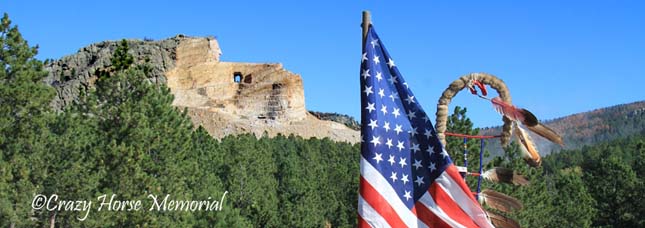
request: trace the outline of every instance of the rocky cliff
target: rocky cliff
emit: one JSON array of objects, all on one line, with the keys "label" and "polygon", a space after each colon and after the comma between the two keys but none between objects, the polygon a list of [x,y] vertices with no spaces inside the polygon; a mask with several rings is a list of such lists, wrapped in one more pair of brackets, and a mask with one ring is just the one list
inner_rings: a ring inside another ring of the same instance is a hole
[{"label": "rocky cliff", "polygon": [[[97,77],[96,71],[110,66],[112,54],[117,46],[117,41],[105,41],[89,45],[81,49],[75,54],[67,56],[55,61],[46,61],[45,69],[49,71],[49,75],[45,80],[46,83],[55,87],[57,91],[57,95],[52,102],[54,108],[59,110],[77,100],[80,91],[90,88]],[[186,38],[182,36],[179,36],[165,40],[156,41],[128,40],[131,54],[135,57],[137,62],[142,63],[148,60],[152,68],[152,76],[150,80],[156,83],[165,83],[166,79],[165,72],[175,67],[176,49],[180,42]]]},{"label": "rocky cliff", "polygon": [[[298,75],[284,69],[281,64],[271,63],[241,63],[220,61],[221,50],[216,39],[179,35],[175,37],[159,41],[128,40],[130,51],[138,63],[146,62],[152,66],[152,73],[149,80],[154,83],[162,83],[168,86],[175,97],[172,105],[188,109],[188,114],[196,125],[202,125],[213,137],[220,138],[230,134],[253,133],[259,136],[265,132],[272,136],[278,134],[295,134],[306,138],[313,137],[328,137],[337,141],[359,142],[359,132],[339,123],[320,119],[306,111],[302,78]],[[104,41],[80,49],[77,53],[46,64],[46,69],[50,72],[45,82],[56,88],[57,95],[51,105],[59,110],[77,100],[81,91],[91,88],[97,77],[95,71],[111,66],[110,59],[117,45],[116,41]]]},{"label": "rocky cliff", "polygon": [[324,120],[328,120],[336,122],[343,124],[351,129],[353,129],[359,131],[361,126],[359,122],[349,115],[336,113],[329,113],[323,112],[309,111],[310,113],[319,119]]}]

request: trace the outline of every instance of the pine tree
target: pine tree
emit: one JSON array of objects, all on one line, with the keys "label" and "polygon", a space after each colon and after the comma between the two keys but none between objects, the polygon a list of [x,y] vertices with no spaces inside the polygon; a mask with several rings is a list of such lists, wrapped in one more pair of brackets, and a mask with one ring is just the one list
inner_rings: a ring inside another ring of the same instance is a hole
[{"label": "pine tree", "polygon": [[273,154],[271,148],[270,140],[264,137],[259,140],[253,135],[249,134],[234,136],[228,136],[222,139],[221,145],[226,152],[226,157],[221,178],[225,184],[225,188],[230,192],[230,199],[234,208],[238,208],[243,216],[247,218],[254,226],[265,227],[279,227],[278,214],[278,184],[276,177],[277,168],[273,158]]},{"label": "pine tree", "polygon": [[[95,172],[106,173],[92,194],[106,194],[110,196],[115,193],[118,200],[139,200],[150,203],[149,193],[161,198],[170,193],[174,199],[192,199],[192,191],[187,187],[191,180],[191,170],[186,168],[194,164],[197,158],[191,152],[191,142],[192,124],[185,113],[172,106],[173,97],[166,86],[153,84],[147,80],[150,70],[144,63],[135,64],[134,59],[128,52],[128,41],[122,40],[113,55],[111,68],[99,71],[95,89],[85,96],[75,109],[79,115],[95,121],[96,132],[99,136],[96,147],[101,153],[94,158],[96,162]],[[134,226],[138,225],[159,226],[186,226],[192,224],[192,213],[150,211],[146,210],[134,211],[126,213],[112,212],[94,213],[92,218],[103,226]]]},{"label": "pine tree", "polygon": [[358,161],[360,153],[360,143],[352,144],[331,141],[328,137],[321,140],[319,149],[316,152],[323,155],[318,165],[324,167],[326,179],[320,180],[320,192],[325,200],[323,204],[326,209],[326,213],[325,217],[332,227],[356,227],[356,216],[357,212],[355,203],[358,201],[358,190],[360,170]]},{"label": "pine tree", "polygon": [[580,167],[575,167],[570,169],[561,170],[555,175],[553,192],[549,192],[551,197],[550,202],[552,210],[552,215],[557,215],[549,217],[551,222],[545,225],[551,227],[559,226],[572,227],[590,227],[592,224],[592,219],[596,217],[597,210],[592,206],[596,203],[582,179],[583,175]]},{"label": "pine tree", "polygon": [[[105,173],[96,171],[98,159],[102,151],[96,146],[101,139],[96,131],[96,121],[70,111],[59,113],[49,126],[53,135],[47,143],[49,152],[43,156],[48,161],[46,167],[49,176],[43,183],[42,193],[47,196],[55,194],[62,200],[89,200],[96,199],[95,192],[98,187],[99,181],[104,178]],[[87,219],[82,221],[77,218],[85,218],[86,212],[66,211],[56,211],[48,212],[41,209],[39,222],[43,226],[48,226],[52,222],[61,227],[94,226],[100,226],[100,223],[95,223],[91,215],[87,214]]]},{"label": "pine tree", "polygon": [[[529,168],[521,157],[518,144],[514,142],[504,149],[503,156],[494,158],[484,167],[489,168],[497,166],[509,168],[520,174],[527,176],[531,182],[529,186],[518,186],[482,181],[482,189],[487,188],[498,191],[519,199],[525,206],[523,210],[507,214],[508,216],[517,220],[522,226],[531,227],[557,227],[561,226],[572,227],[587,227],[591,225],[591,219],[596,214],[593,205],[594,200],[588,192],[581,178],[581,173],[573,171],[564,172],[558,169],[553,173],[547,173],[541,168]],[[454,113],[448,119],[448,131],[463,134],[478,135],[478,129],[473,129],[473,124],[466,115],[466,110],[456,106]],[[463,138],[453,137],[448,137],[447,141],[451,156],[456,164],[463,164]],[[469,169],[474,170],[479,166],[480,140],[468,140],[467,144]],[[468,185],[474,190],[477,182],[475,178],[467,178]],[[486,151],[484,157],[488,157],[488,151]],[[485,206],[489,210],[493,210]]]},{"label": "pine tree", "polygon": [[12,26],[9,16],[5,13],[0,22],[0,152],[0,226],[6,227],[11,225],[26,226],[35,224],[31,219],[35,214],[31,207],[31,202],[34,196],[42,190],[41,184],[46,177],[44,154],[47,153],[46,142],[50,136],[46,126],[51,119],[51,109],[49,103],[54,95],[53,89],[45,85],[42,81],[47,74],[43,69],[42,62],[36,59],[37,47],[30,47],[23,38],[16,26]]},{"label": "pine tree", "polygon": [[[479,139],[466,139],[466,148],[464,148],[464,138],[447,136],[446,139],[447,144],[445,147],[455,165],[460,166],[464,166],[464,149],[466,149],[468,154],[467,160],[469,172],[478,172],[481,146],[481,143]],[[479,135],[479,128],[474,128],[474,123],[466,116],[467,109],[456,106],[453,113],[448,117],[447,132],[470,135]],[[467,179],[467,183],[473,190],[476,189],[477,178],[469,176]],[[486,149],[483,156],[485,162],[489,156],[489,153]],[[498,140],[496,139],[488,139],[491,140]]]},{"label": "pine tree", "polygon": [[[524,227],[589,227],[597,211],[593,206],[595,201],[583,181],[581,172],[579,167],[564,169],[559,168],[555,169],[541,167],[537,168],[529,167],[521,158],[519,146],[516,142],[512,142],[504,151],[504,156],[495,158],[487,165],[488,167],[499,166],[509,168],[525,176],[530,180],[530,184],[526,186],[517,186],[501,184],[492,184],[486,181],[484,186],[514,197],[524,204],[524,208],[509,215],[517,221]],[[547,157],[543,166],[556,167],[548,162],[552,160]]]},{"label": "pine tree", "polygon": [[325,205],[321,196],[322,185],[327,178],[326,172],[324,172],[324,165],[320,163],[322,158],[322,152],[317,139],[311,139],[307,140],[291,135],[286,142],[293,147],[292,149],[275,151],[277,155],[276,162],[279,168],[278,175],[279,205],[281,224],[290,227],[320,227],[324,226],[325,220]]},{"label": "pine tree", "polygon": [[[588,188],[596,203],[595,207],[599,211],[598,216],[593,218],[593,226],[600,226],[638,227],[643,225],[643,218],[639,217],[640,212],[642,205],[642,193],[638,188],[642,186],[632,168],[613,153],[618,151],[604,151],[606,158],[599,160],[588,160],[582,165],[585,172],[583,177]],[[620,148],[616,146],[614,149]]]},{"label": "pine tree", "polygon": [[234,207],[230,199],[230,194],[225,187],[220,177],[229,175],[224,167],[226,153],[218,141],[210,136],[201,126],[192,133],[192,143],[191,156],[195,162],[191,165],[183,168],[189,169],[192,174],[187,181],[190,189],[192,190],[194,199],[207,199],[210,197],[215,200],[220,200],[222,195],[226,193],[221,211],[203,211],[193,212],[195,215],[195,227],[250,227],[251,225],[248,220],[240,215],[240,209]]}]

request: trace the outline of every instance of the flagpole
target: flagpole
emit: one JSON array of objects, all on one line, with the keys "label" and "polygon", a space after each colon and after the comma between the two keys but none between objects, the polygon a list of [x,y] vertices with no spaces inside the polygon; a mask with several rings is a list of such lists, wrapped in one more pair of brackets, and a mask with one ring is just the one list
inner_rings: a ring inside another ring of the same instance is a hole
[{"label": "flagpole", "polygon": [[371,23],[371,15],[369,11],[366,10],[362,12],[362,45],[364,48],[369,26]]}]

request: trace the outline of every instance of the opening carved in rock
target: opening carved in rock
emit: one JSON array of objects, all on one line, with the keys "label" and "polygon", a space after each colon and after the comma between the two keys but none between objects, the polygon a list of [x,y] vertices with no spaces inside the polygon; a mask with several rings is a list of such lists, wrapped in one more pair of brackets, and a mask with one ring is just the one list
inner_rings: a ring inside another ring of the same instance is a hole
[{"label": "opening carved in rock", "polygon": [[233,79],[235,83],[240,83],[242,80],[242,76],[241,72],[234,72],[233,75]]},{"label": "opening carved in rock", "polygon": [[252,83],[252,76],[250,73],[248,76],[247,74],[244,78],[244,83],[248,84]]}]

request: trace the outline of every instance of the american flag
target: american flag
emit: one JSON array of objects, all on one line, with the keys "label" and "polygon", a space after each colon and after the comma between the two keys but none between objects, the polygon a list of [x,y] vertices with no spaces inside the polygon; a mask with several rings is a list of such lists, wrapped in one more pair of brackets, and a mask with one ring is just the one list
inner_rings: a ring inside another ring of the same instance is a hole
[{"label": "american flag", "polygon": [[361,175],[358,207],[359,227],[493,227],[452,162],[449,155],[437,137],[434,127],[395,65],[394,61],[388,53],[371,25],[363,49],[360,77],[362,114],[362,139],[360,168]]}]

